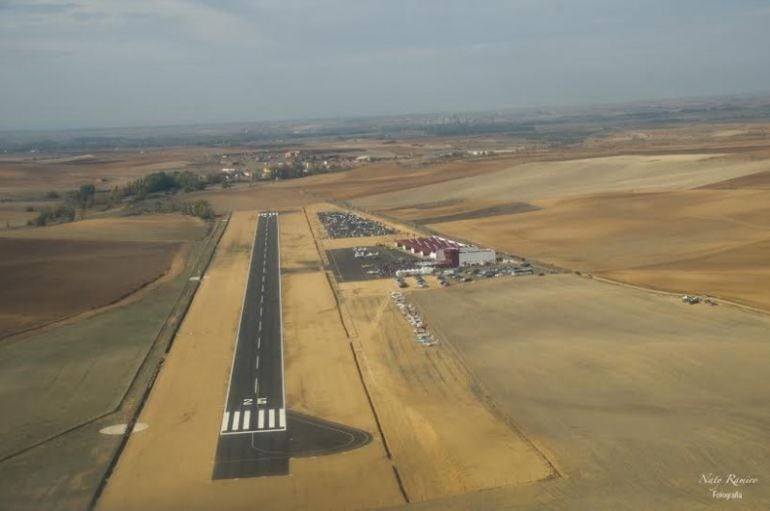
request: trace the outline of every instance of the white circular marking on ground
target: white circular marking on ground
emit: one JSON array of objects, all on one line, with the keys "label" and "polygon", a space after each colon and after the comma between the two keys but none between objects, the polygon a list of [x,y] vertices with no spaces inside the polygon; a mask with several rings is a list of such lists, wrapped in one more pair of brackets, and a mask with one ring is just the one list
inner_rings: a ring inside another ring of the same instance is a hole
[{"label": "white circular marking on ground", "polygon": [[[106,427],[100,430],[100,434],[111,435],[121,435],[126,432],[127,424],[118,424]],[[133,430],[134,433],[142,431],[148,428],[148,425],[144,423],[135,423]]]}]

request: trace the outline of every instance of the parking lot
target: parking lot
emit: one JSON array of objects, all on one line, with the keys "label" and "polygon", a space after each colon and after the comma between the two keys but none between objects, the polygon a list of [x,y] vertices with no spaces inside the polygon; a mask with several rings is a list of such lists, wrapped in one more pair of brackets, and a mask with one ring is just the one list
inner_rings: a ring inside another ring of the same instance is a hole
[{"label": "parking lot", "polygon": [[384,246],[361,247],[327,250],[326,253],[338,282],[368,280],[392,277],[398,270],[415,268],[418,259],[410,254]]},{"label": "parking lot", "polygon": [[334,239],[343,238],[363,237],[387,235],[396,233],[395,231],[378,222],[366,219],[352,213],[344,212],[319,212],[318,217],[321,223],[324,227],[329,237]]}]

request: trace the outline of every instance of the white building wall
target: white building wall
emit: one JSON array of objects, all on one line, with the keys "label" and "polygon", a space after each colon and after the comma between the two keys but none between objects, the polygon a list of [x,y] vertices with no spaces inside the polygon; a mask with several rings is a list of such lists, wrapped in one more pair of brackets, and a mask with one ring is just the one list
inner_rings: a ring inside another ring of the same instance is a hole
[{"label": "white building wall", "polygon": [[475,265],[493,263],[496,261],[496,255],[494,250],[488,249],[466,248],[464,247],[459,250],[459,266],[470,265]]}]

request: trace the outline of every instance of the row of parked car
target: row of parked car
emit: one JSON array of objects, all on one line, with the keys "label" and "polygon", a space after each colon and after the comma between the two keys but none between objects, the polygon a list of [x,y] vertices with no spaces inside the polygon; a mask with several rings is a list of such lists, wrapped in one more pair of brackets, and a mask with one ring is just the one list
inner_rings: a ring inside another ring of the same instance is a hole
[{"label": "row of parked car", "polygon": [[[438,283],[443,287],[449,286],[449,278],[460,282],[471,282],[475,279],[498,277],[509,275],[519,276],[522,275],[534,275],[534,270],[527,262],[522,265],[513,267],[509,266],[454,269],[446,270],[435,273]],[[423,275],[417,274],[413,277],[418,288],[426,288],[428,285]],[[408,287],[405,277],[400,275],[395,277],[396,285],[400,288],[404,288]]]},{"label": "row of parked car", "polygon": [[428,332],[426,324],[413,305],[407,302],[402,294],[397,292],[392,292],[390,297],[413,328],[413,332],[415,337],[415,341],[425,346],[435,346],[439,342]]},{"label": "row of parked car", "polygon": [[462,282],[469,282],[475,279],[498,277],[509,275],[519,276],[522,275],[530,275],[534,274],[534,270],[527,262],[523,265],[515,267],[506,266],[487,268],[478,268],[459,270],[450,270],[443,273],[446,276]]}]

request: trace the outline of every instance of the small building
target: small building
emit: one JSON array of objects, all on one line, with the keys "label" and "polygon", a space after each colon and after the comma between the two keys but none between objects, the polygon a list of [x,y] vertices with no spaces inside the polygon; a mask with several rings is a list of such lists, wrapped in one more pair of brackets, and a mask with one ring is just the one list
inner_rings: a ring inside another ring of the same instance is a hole
[{"label": "small building", "polygon": [[464,246],[458,242],[437,236],[396,240],[395,245],[399,248],[421,257],[426,257],[437,260],[439,251],[446,248]]},{"label": "small building", "polygon": [[473,265],[479,265],[490,264],[496,262],[496,254],[494,250],[490,249],[485,249],[474,246],[463,246],[459,247],[450,247],[442,249],[437,255],[437,264],[446,267],[452,268]]},{"label": "small building", "polygon": [[466,246],[458,248],[458,266],[476,265],[491,264],[496,262],[496,254],[494,250],[481,248],[473,246]]},{"label": "small building", "polygon": [[395,242],[397,247],[420,257],[427,258],[434,260],[436,266],[451,267],[490,264],[496,262],[496,254],[494,250],[481,248],[476,246],[468,245],[449,239],[437,236],[409,239],[402,239]]}]

